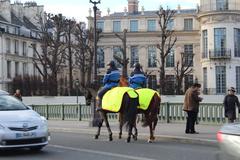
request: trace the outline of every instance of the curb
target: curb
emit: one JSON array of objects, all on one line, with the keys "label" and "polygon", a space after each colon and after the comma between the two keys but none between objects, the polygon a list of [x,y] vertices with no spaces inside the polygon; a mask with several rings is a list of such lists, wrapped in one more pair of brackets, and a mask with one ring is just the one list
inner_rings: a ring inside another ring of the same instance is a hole
[{"label": "curb", "polygon": [[[192,138],[186,137],[177,136],[163,135],[155,135],[155,136],[158,141],[162,141],[167,142],[165,141],[172,142],[190,144],[194,144],[205,145],[214,146],[218,145],[217,140],[207,139]],[[74,133],[81,133],[91,135],[94,137],[95,132],[96,134],[97,129],[88,129],[64,128],[55,127],[51,127],[49,128],[50,132],[55,132]],[[145,140],[147,141],[149,134],[145,133],[138,133],[138,139]],[[105,129],[101,130],[101,135],[104,136],[108,136],[108,134],[107,130],[103,130]],[[112,131],[114,139],[115,138],[117,138],[118,133],[119,132],[114,130]],[[123,139],[124,137],[125,139],[126,135],[123,131]]]}]

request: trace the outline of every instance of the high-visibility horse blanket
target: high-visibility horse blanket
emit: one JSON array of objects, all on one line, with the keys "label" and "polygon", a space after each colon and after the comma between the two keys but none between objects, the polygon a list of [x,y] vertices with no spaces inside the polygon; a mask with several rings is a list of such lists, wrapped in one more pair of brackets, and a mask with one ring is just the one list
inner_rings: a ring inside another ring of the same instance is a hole
[{"label": "high-visibility horse blanket", "polygon": [[119,111],[121,107],[124,94],[127,92],[130,98],[137,98],[138,96],[138,95],[134,89],[129,87],[114,87],[114,88],[105,93],[102,100],[102,109],[107,110],[113,112],[119,112]]},{"label": "high-visibility horse blanket", "polygon": [[139,105],[141,105],[137,107],[142,110],[147,110],[153,97],[155,93],[160,97],[160,94],[156,91],[152,89],[146,88],[140,88],[142,89],[138,89],[134,90],[138,93],[139,97]]}]

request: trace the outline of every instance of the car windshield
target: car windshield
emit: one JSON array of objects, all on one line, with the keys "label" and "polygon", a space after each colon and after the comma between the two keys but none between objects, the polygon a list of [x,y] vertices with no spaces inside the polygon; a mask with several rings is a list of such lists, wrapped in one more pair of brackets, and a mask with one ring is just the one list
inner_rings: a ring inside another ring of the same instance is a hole
[{"label": "car windshield", "polygon": [[22,102],[11,96],[7,95],[2,95],[4,96],[0,96],[0,111],[6,111],[21,110],[25,110],[30,109],[22,103]]}]

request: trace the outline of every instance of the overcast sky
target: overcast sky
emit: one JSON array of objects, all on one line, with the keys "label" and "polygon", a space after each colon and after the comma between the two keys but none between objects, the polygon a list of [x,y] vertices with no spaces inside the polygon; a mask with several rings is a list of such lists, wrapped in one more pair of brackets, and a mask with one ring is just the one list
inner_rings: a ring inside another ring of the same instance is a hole
[{"label": "overcast sky", "polygon": [[[57,13],[61,13],[68,18],[72,18],[73,17],[78,20],[87,22],[86,18],[88,15],[88,11],[90,7],[91,9],[93,5],[88,1],[90,0],[35,0],[35,3],[36,1],[38,5],[44,5],[44,8],[46,12],[57,14]],[[182,8],[186,9],[187,8],[196,8],[197,2],[198,4],[200,0],[139,0],[139,11],[141,8],[141,6],[144,6],[145,10],[157,10],[161,4],[163,6],[168,6],[172,9],[178,8],[177,7],[177,5],[180,4]],[[102,11],[102,15],[106,15],[108,7],[109,9],[110,7],[110,13],[117,12],[123,12],[125,6],[126,8],[127,6],[127,0],[101,0],[101,4],[98,4],[98,8]],[[23,3],[30,0],[19,0]],[[12,4],[15,0],[11,0]]]}]

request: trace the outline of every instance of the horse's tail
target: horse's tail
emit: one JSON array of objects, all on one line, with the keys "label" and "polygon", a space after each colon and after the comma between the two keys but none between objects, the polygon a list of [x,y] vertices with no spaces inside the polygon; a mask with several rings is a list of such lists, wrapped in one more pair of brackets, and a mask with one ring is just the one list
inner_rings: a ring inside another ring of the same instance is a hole
[{"label": "horse's tail", "polygon": [[134,127],[132,126],[135,125],[136,118],[137,114],[138,101],[138,97],[136,98],[130,98],[128,94],[127,93],[124,95],[128,95],[124,97],[129,97],[125,99],[125,108],[126,106],[124,115],[124,121],[126,124],[126,128],[129,128],[130,126]]}]

